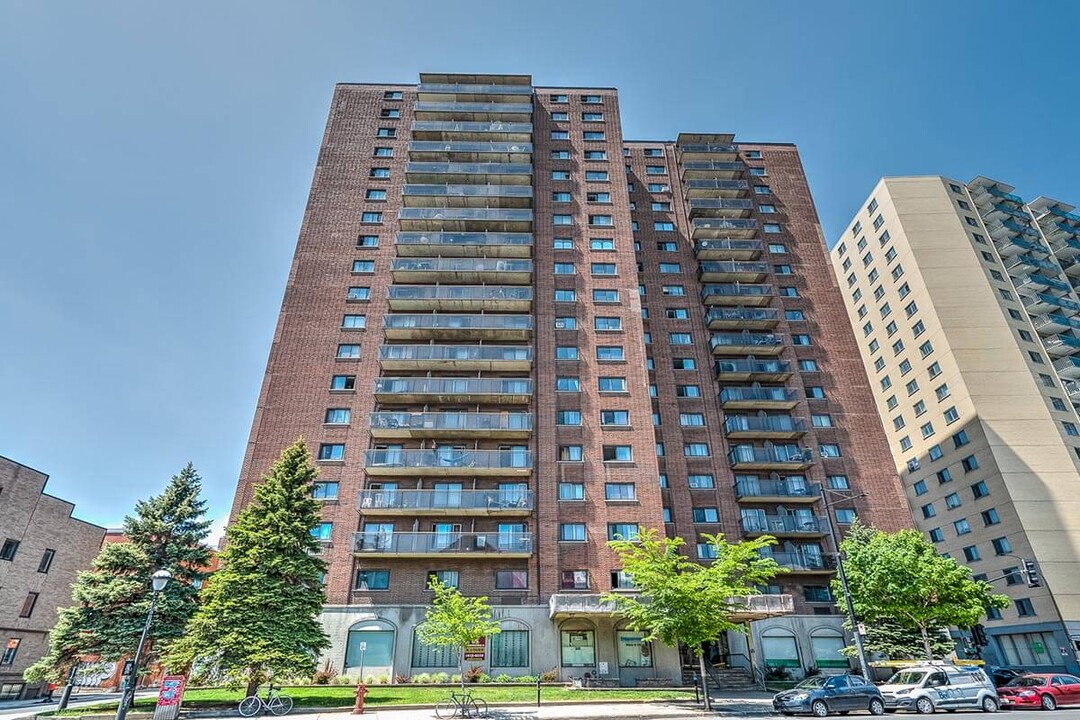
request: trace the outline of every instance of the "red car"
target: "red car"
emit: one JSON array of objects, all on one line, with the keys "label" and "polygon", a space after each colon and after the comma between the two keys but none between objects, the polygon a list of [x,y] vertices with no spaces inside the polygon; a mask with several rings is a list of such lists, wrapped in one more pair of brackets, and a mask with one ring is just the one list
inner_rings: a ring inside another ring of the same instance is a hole
[{"label": "red car", "polygon": [[1017,709],[1035,707],[1040,707],[1045,710],[1053,710],[1062,705],[1080,704],[1080,677],[1063,674],[1026,674],[1013,680],[1004,686],[997,688],[1001,707]]}]

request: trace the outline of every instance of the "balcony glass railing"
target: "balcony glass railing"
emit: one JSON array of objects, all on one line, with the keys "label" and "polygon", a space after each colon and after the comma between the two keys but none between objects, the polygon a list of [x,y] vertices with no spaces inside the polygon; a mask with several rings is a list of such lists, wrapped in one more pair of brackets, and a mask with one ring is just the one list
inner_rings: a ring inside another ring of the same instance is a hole
[{"label": "balcony glass railing", "polygon": [[745,332],[741,333],[713,333],[710,338],[710,348],[714,349],[728,347],[740,347],[749,346],[772,347],[782,345],[784,340],[783,335],[771,333],[756,333]]},{"label": "balcony glass railing", "polygon": [[1002,226],[1012,231],[1037,240],[1040,236],[1038,231],[1026,226],[1022,226],[1011,220],[1006,220],[1002,222]]},{"label": "balcony glass railing", "polygon": [[408,148],[410,152],[453,153],[464,153],[529,154],[533,153],[533,145],[529,143],[501,142],[497,141],[488,142],[474,141],[421,141],[410,141]]},{"label": "balcony glass railing", "polygon": [[724,210],[753,210],[753,202],[748,199],[690,199],[689,206],[691,210],[698,209],[705,210],[709,209]]},{"label": "balcony glass railing", "polygon": [[747,516],[743,515],[742,520],[742,527],[745,532],[776,533],[812,533],[816,534],[828,532],[828,519],[823,517],[804,515],[755,515]]},{"label": "balcony glass railing", "polygon": [[1057,273],[1058,269],[1056,264],[1047,260],[1041,259],[1027,253],[1023,253],[1016,256],[1013,261],[1006,263],[1006,269],[1011,270],[1019,265],[1025,265],[1031,267],[1035,267]]},{"label": "balcony glass railing", "polygon": [[801,478],[797,480],[738,480],[735,484],[736,496],[741,499],[763,497],[815,498],[821,495],[820,485],[809,483]]},{"label": "balcony glass railing", "polygon": [[805,432],[806,428],[805,422],[801,419],[784,415],[750,416],[728,415],[725,420],[725,431],[729,433],[750,432]]},{"label": "balcony glass railing", "polygon": [[401,378],[381,377],[375,379],[375,390],[376,394],[403,395],[532,395],[533,385],[531,379],[517,378],[457,378],[445,377],[423,378]]},{"label": "balcony glass railing", "polygon": [[759,252],[763,250],[763,245],[760,240],[746,239],[702,239],[695,242],[695,250],[698,252],[707,252],[711,251],[748,253]]},{"label": "balcony glass railing", "polygon": [[755,374],[759,375],[772,374],[787,374],[791,372],[790,365],[787,361],[749,360],[720,360],[713,365],[718,374]]},{"label": "balcony glass railing", "polygon": [[420,83],[417,87],[417,93],[445,94],[506,95],[532,95],[532,88],[528,85],[504,84],[425,83]]},{"label": "balcony glass railing", "polygon": [[812,460],[813,452],[808,449],[793,445],[780,445],[771,447],[737,446],[728,453],[729,462],[733,465],[756,463],[808,463]]},{"label": "balcony glass railing", "polygon": [[749,182],[745,180],[728,180],[706,179],[692,179],[685,182],[687,189],[693,191],[713,190],[730,191],[749,190]]},{"label": "balcony glass railing", "polygon": [[705,317],[706,324],[717,322],[730,322],[734,323],[743,322],[779,322],[779,310],[772,308],[763,308],[715,307],[709,309]]},{"label": "balcony glass railing", "polygon": [[744,231],[757,229],[758,225],[757,220],[751,219],[709,218],[696,218],[690,222],[694,229],[725,231]]},{"label": "balcony glass railing", "polygon": [[379,361],[447,361],[531,362],[533,355],[532,348],[523,346],[471,345],[384,345],[379,348]]},{"label": "balcony glass railing", "polygon": [[513,163],[463,163],[441,162],[406,162],[406,174],[452,174],[473,175],[514,175],[527,176],[532,174],[533,165],[529,164]]},{"label": "balcony glass railing", "polygon": [[429,490],[365,490],[360,493],[360,510],[416,510],[420,512],[427,510],[490,510],[494,512],[509,510],[533,510],[533,493],[529,490],[500,491],[497,487],[490,490],[465,490],[436,488]]},{"label": "balcony glass railing", "polygon": [[699,263],[699,271],[701,275],[712,274],[752,274],[759,275],[768,273],[769,269],[767,263],[755,262],[723,261],[705,261]]},{"label": "balcony glass railing", "polygon": [[391,272],[473,272],[496,273],[504,272],[517,273],[528,273],[532,272],[533,265],[531,260],[523,260],[488,258],[453,258],[431,259],[396,258],[392,260]]},{"label": "balcony glass railing", "polygon": [[813,554],[797,553],[778,552],[768,555],[780,565],[795,571],[827,571],[836,569],[836,563],[834,557],[821,554]]},{"label": "balcony glass railing", "polygon": [[529,451],[477,450],[450,448],[428,450],[420,449],[378,449],[365,451],[365,468],[376,468],[457,469],[466,470],[470,469],[515,470],[528,469],[532,467],[532,455]]},{"label": "balcony glass railing", "polygon": [[709,296],[750,297],[768,297],[773,295],[773,286],[769,284],[756,284],[735,283],[731,284],[707,284],[702,287],[701,295],[703,299]]},{"label": "balcony glass railing", "polygon": [[745,165],[740,162],[705,161],[682,162],[682,168],[687,171],[712,171],[741,172],[745,171]]},{"label": "balcony glass railing", "polygon": [[532,115],[532,103],[493,103],[471,102],[442,102],[420,101],[415,104],[413,112],[422,113],[501,114],[521,115],[525,114]]},{"label": "balcony glass railing", "polygon": [[490,532],[362,532],[354,534],[353,552],[369,552],[382,554],[429,555],[467,553],[474,554],[531,554],[533,542],[531,532],[499,532],[494,530]]},{"label": "balcony glass railing", "polygon": [[1054,296],[1042,293],[1038,293],[1033,299],[1025,299],[1024,304],[1027,306],[1037,306],[1043,304],[1048,304],[1075,312],[1080,312],[1080,303],[1064,298],[1058,298]]},{"label": "balcony glass railing", "polygon": [[464,197],[512,198],[527,199],[533,197],[533,188],[528,185],[481,185],[459,184],[408,184],[402,187],[403,196],[410,197]]},{"label": "balcony glass railing", "polygon": [[1017,204],[1023,205],[1024,203],[1022,198],[1014,194],[1006,192],[996,187],[991,187],[986,190],[991,194],[996,197],[1008,200]]},{"label": "balcony glass railing", "polygon": [[1051,327],[1070,327],[1076,329],[1080,329],[1080,320],[1070,318],[1056,313],[1052,313],[1044,317],[1034,319],[1034,325],[1037,330],[1041,330]]},{"label": "balcony glass railing", "polygon": [[1080,349],[1080,338],[1068,335],[1056,335],[1046,339],[1045,344],[1048,349],[1052,349],[1060,347],[1065,347],[1073,349]]},{"label": "balcony glass railing", "polygon": [[1026,222],[1030,221],[1030,217],[1026,212],[1001,203],[993,205],[994,210],[998,211]]},{"label": "balcony glass railing", "polygon": [[463,300],[486,301],[508,300],[523,301],[531,300],[533,296],[532,287],[502,286],[464,286],[450,285],[444,286],[394,285],[388,287],[388,297],[392,300]]},{"label": "balcony glass railing", "polygon": [[403,330],[415,329],[422,330],[530,330],[534,327],[532,315],[464,315],[442,314],[388,314],[384,316],[383,324],[386,329]]},{"label": "balcony glass railing", "polygon": [[693,144],[677,145],[677,149],[684,153],[733,153],[737,152],[737,146],[732,144],[713,144]]},{"label": "balcony glass railing", "polygon": [[395,240],[397,245],[432,245],[455,246],[486,245],[493,246],[498,245],[529,246],[533,245],[533,235],[529,233],[458,233],[436,232],[427,233],[421,232],[397,233]]},{"label": "balcony glass railing", "polygon": [[719,396],[721,403],[734,402],[792,402],[796,400],[797,394],[794,390],[782,387],[749,387],[727,386],[721,390]]},{"label": "balcony glass railing", "polygon": [[533,416],[529,413],[440,412],[375,412],[370,415],[370,429],[399,430],[466,431],[470,432],[531,431],[533,427]]},{"label": "balcony glass railing", "polygon": [[1072,222],[1080,224],[1080,215],[1062,210],[1060,207],[1055,206],[1048,208],[1048,211],[1056,216]]},{"label": "balcony glass railing", "polygon": [[531,135],[533,128],[532,123],[528,122],[455,121],[429,120],[416,120],[412,125],[412,135],[431,133],[444,133],[452,135],[465,135],[475,133],[510,134],[519,135]]}]

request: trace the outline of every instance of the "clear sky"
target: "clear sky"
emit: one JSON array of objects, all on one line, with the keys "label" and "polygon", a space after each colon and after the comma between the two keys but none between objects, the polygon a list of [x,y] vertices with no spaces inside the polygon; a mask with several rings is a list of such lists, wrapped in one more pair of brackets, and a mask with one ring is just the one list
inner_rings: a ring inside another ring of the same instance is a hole
[{"label": "clear sky", "polygon": [[335,81],[416,82],[419,72],[531,73],[537,84],[618,87],[625,134],[630,139],[674,138],[679,131],[734,131],[740,139],[798,143],[830,242],[881,175],[942,174],[965,179],[981,174],[1009,181],[1027,198],[1043,194],[1080,204],[1080,41],[1080,2],[914,1],[603,2],[448,2],[67,2],[0,0],[0,453],[50,474],[49,492],[76,502],[82,518],[115,526],[138,498],[157,491],[190,458],[202,473],[215,519],[228,512]]}]

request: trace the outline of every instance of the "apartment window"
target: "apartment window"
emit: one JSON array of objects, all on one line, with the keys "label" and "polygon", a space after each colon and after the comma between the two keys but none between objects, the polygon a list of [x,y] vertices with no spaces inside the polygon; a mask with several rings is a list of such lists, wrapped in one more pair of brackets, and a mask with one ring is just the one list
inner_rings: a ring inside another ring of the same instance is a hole
[{"label": "apartment window", "polygon": [[628,411],[624,410],[602,410],[600,414],[600,420],[601,426],[611,426],[628,427],[630,424]]},{"label": "apartment window", "polygon": [[[915,394],[919,388],[918,384],[916,380],[912,380],[905,384],[906,391],[909,396]],[[903,372],[907,372],[904,369]]]},{"label": "apartment window", "polygon": [[766,185],[755,185],[753,189],[755,194],[762,195],[766,195],[771,194],[771,188]]},{"label": "apartment window", "polygon": [[[920,400],[921,401],[916,402],[913,407],[916,417],[920,416],[926,412],[926,406],[925,402]],[[937,453],[940,457],[940,448]],[[933,457],[930,459],[938,459]]]},{"label": "apartment window", "polygon": [[1028,617],[1037,615],[1030,599],[1023,598],[1014,600],[1014,604],[1016,608],[1019,617]]},{"label": "apartment window", "polygon": [[954,529],[957,535],[958,536],[962,536],[970,533],[971,531],[969,522],[965,519],[960,519],[953,522]]},{"label": "apartment window", "polygon": [[584,159],[592,161],[603,160],[607,159],[606,155],[606,151],[600,150],[587,150],[584,154]]},{"label": "apartment window", "polygon": [[365,195],[365,199],[371,201],[382,201],[387,199],[387,191],[384,189],[368,189]]},{"label": "apartment window", "polygon": [[596,358],[598,361],[617,362],[625,361],[624,349],[622,346],[598,346],[596,349]]},{"label": "apartment window", "polygon": [[750,177],[762,177],[767,176],[767,173],[765,167],[748,167]]},{"label": "apartment window", "polygon": [[948,425],[954,422],[959,419],[959,414],[955,407],[949,407],[944,411],[943,415],[945,420]]},{"label": "apartment window", "polygon": [[557,411],[556,420],[556,425],[571,426],[577,426],[581,425],[581,412],[578,410],[562,410]]},{"label": "apartment window", "polygon": [[981,512],[980,515],[985,526],[989,527],[1000,523],[1001,521],[996,509],[992,508]]},{"label": "apartment window", "polygon": [[376,136],[380,138],[392,138],[396,137],[396,129],[388,127],[381,127],[377,129]]},{"label": "apartment window", "polygon": [[928,372],[931,379],[935,378],[941,374],[941,369],[939,363],[935,362],[928,366]]},{"label": "apartment window", "polygon": [[330,408],[325,411],[324,420],[324,424],[346,425],[350,423],[351,419],[351,410],[347,408]]},{"label": "apartment window", "polygon": [[572,238],[556,237],[553,242],[553,248],[557,250],[569,250],[573,249],[573,242]]},{"label": "apartment window", "polygon": [[791,266],[786,264],[779,264],[773,266],[774,272],[779,275],[789,275],[793,274]]},{"label": "apartment window", "polygon": [[557,317],[555,320],[555,330],[577,330],[577,318],[571,317]]},{"label": "apartment window", "polygon": [[839,445],[834,443],[824,443],[819,446],[819,454],[824,458],[837,458],[842,457]]},{"label": "apartment window", "polygon": [[992,540],[991,543],[997,556],[1004,556],[1010,554],[1013,550],[1011,543],[1007,537],[1000,537]]},{"label": "apartment window", "polygon": [[665,308],[665,315],[668,319],[677,320],[688,320],[688,308]]},{"label": "apartment window", "polygon": [[512,590],[528,589],[528,571],[522,570],[506,570],[495,572],[495,585],[496,589]]},{"label": "apartment window", "polygon": [[611,204],[611,195],[607,192],[591,192],[587,194],[587,202],[592,203]]},{"label": "apartment window", "polygon": [[318,481],[313,484],[312,498],[322,500],[337,500],[339,493],[339,483],[332,481]]},{"label": "apartment window", "polygon": [[332,377],[330,389],[338,391],[351,390],[355,390],[355,376],[341,375],[336,375]]},{"label": "apartment window", "polygon": [[327,460],[338,461],[343,460],[345,448],[345,444],[324,444],[320,445],[318,460]]},{"label": "apartment window", "polygon": [[785,297],[791,297],[795,298],[799,297],[798,290],[794,287],[786,286],[788,287],[783,286],[779,288],[779,292],[780,296]]},{"label": "apartment window", "polygon": [[880,348],[879,342],[875,339],[869,343],[868,347],[871,353],[877,353]]},{"label": "apartment window", "polygon": [[913,484],[912,488],[915,495],[918,496],[924,495],[928,490],[925,481],[921,480]]},{"label": "apartment window", "polygon": [[609,180],[609,175],[607,171],[594,170],[590,170],[585,172],[585,181],[594,182],[605,182]]},{"label": "apartment window", "polygon": [[816,360],[810,359],[801,359],[797,361],[800,372],[814,372],[818,371],[818,366]]},{"label": "apartment window", "polygon": [[805,316],[802,310],[785,310],[785,319],[789,321],[805,321]]},{"label": "apartment window", "polygon": [[374,147],[373,157],[393,157],[393,148],[389,147]]},{"label": "apartment window", "polygon": [[933,347],[931,341],[927,341],[919,346],[920,357],[924,358],[933,353]]},{"label": "apartment window", "polygon": [[1079,434],[1077,428],[1073,423],[1067,422],[1062,422],[1063,428],[1066,434],[1070,436],[1076,436]]},{"label": "apartment window", "polygon": [[899,430],[903,429],[906,425],[906,423],[902,415],[898,415],[892,419],[894,430]]},{"label": "apartment window", "polygon": [[[911,450],[912,446],[912,442],[909,436],[905,436],[900,439],[900,447],[903,451],[907,451]],[[909,462],[909,469],[911,470],[918,469],[918,465],[917,461],[910,461]],[[911,465],[914,462],[914,466]]]},{"label": "apartment window", "polygon": [[361,223],[376,224],[382,224],[382,212],[362,212]]},{"label": "apartment window", "polygon": [[691,398],[697,398],[701,397],[701,390],[699,385],[676,385],[676,397]]},{"label": "apartment window", "polygon": [[357,247],[367,248],[378,247],[379,243],[379,239],[377,235],[360,235],[357,240]]},{"label": "apartment window", "polygon": [[970,441],[966,430],[962,430],[954,434],[952,438],[955,448],[959,448],[967,445]]},{"label": "apartment window", "polygon": [[764,215],[772,215],[776,214],[776,205],[758,205],[758,212]]},{"label": "apartment window", "polygon": [[692,344],[692,333],[669,333],[669,341],[671,345],[688,345]]},{"label": "apartment window", "polygon": [[973,499],[977,500],[989,496],[990,492],[985,482],[986,481],[979,481],[971,485],[971,488]]},{"label": "apartment window", "polygon": [[702,427],[705,425],[704,416],[702,413],[680,413],[680,425],[690,427]]},{"label": "apartment window", "polygon": [[670,186],[665,183],[650,183],[646,186],[649,192],[658,193],[665,193],[670,191]]},{"label": "apartment window", "polygon": [[610,289],[594,289],[592,295],[593,302],[598,303],[618,303],[618,290]]},{"label": "apartment window", "polygon": [[354,589],[360,591],[369,591],[388,590],[389,586],[390,570],[357,570],[356,575]]},{"label": "apartment window", "polygon": [[608,523],[608,540],[624,540],[633,541],[637,540],[639,532],[639,525],[632,523]]},{"label": "apartment window", "polygon": [[711,489],[715,487],[714,482],[714,477],[710,474],[692,474],[688,476],[688,484],[691,489]]},{"label": "apartment window", "polygon": [[617,275],[616,264],[614,263],[591,263],[590,271],[593,276],[613,276]]},{"label": "apartment window", "polygon": [[886,402],[889,410],[895,410],[898,405],[897,399],[895,395],[890,395]]},{"label": "apartment window", "polygon": [[622,501],[626,502],[636,500],[636,486],[632,483],[605,483],[605,500],[610,501]]},{"label": "apartment window", "polygon": [[880,379],[880,385],[882,390],[888,390],[892,385],[890,377],[887,374]]},{"label": "apartment window", "polygon": [[1066,411],[1067,407],[1061,399],[1056,397],[1051,397],[1051,403],[1054,409],[1060,411]]},{"label": "apartment window", "polygon": [[662,166],[648,165],[650,166],[646,166],[646,175],[666,175],[667,173],[666,167]]},{"label": "apartment window", "polygon": [[563,130],[551,130],[551,140],[569,140],[569,131]]},{"label": "apartment window", "polygon": [[684,443],[684,456],[689,457],[705,457],[710,455],[710,449],[708,443]]},{"label": "apartment window", "polygon": [[44,552],[39,564],[37,571],[39,573],[47,573],[55,556],[55,550],[51,549],[46,549]]},{"label": "apartment window", "polygon": [[835,517],[838,524],[852,524],[856,519],[856,511],[853,509],[847,509],[841,508],[835,510]]},{"label": "apartment window", "polygon": [[586,112],[582,114],[582,118],[583,122],[602,122],[604,119],[602,113],[594,112]]},{"label": "apartment window", "polygon": [[369,177],[375,179],[387,179],[391,177],[390,168],[386,167],[372,167],[369,172]]},{"label": "apartment window", "polygon": [[944,542],[944,537],[943,533],[940,528],[934,528],[929,531],[928,535],[931,541],[935,543],[939,543]]},{"label": "apartment window", "polygon": [[552,192],[552,201],[555,203],[567,203],[571,202],[572,198],[571,193],[567,192]]},{"label": "apartment window", "polygon": [[[9,638],[0,657],[0,666],[13,665],[19,646],[21,642],[21,638],[14,638]],[[15,685],[16,689],[22,685]],[[2,687],[8,687],[6,685]]]},{"label": "apartment window", "polygon": [[576,302],[576,291],[569,289],[556,289],[554,292],[554,302]]},{"label": "apartment window", "polygon": [[627,445],[604,445],[602,449],[603,462],[632,462],[633,458],[632,447]]},{"label": "apartment window", "polygon": [[714,507],[701,507],[692,509],[693,523],[718,523],[718,509]]},{"label": "apartment window", "polygon": [[556,378],[556,392],[580,392],[580,381],[578,377],[561,376]]},{"label": "apartment window", "polygon": [[946,484],[952,481],[951,472],[947,468],[935,473],[940,485],[941,484]]},{"label": "apartment window", "polygon": [[583,459],[583,447],[579,445],[561,445],[558,449],[558,460],[565,462],[581,462]]},{"label": "apartment window", "polygon": [[904,344],[902,340],[896,340],[892,345],[892,350],[894,355],[899,355],[904,349]]},{"label": "apartment window", "polygon": [[561,542],[585,542],[586,538],[586,531],[584,523],[562,523],[560,526],[560,534],[559,538]]},{"label": "apartment window", "polygon": [[569,150],[552,150],[550,154],[552,160],[568,160],[571,158],[571,154]]},{"label": "apartment window", "polygon": [[965,473],[973,471],[978,469],[979,465],[974,455],[971,455],[964,458],[961,462],[961,464],[965,472]]},{"label": "apartment window", "polygon": [[588,222],[590,226],[594,226],[609,227],[614,225],[613,220],[611,215],[588,215]]},{"label": "apartment window", "polygon": [[957,493],[951,493],[945,497],[945,504],[947,509],[954,509],[960,507],[962,503]]},{"label": "apartment window", "polygon": [[611,251],[615,250],[614,239],[606,238],[590,238],[590,250],[597,251]]},{"label": "apartment window", "polygon": [[777,234],[782,232],[782,229],[780,225],[776,223],[765,223],[763,226],[763,232],[767,234]]},{"label": "apartment window", "polygon": [[598,381],[600,392],[615,393],[623,393],[627,391],[626,378],[622,377],[600,377]]},{"label": "apartment window", "polygon": [[338,344],[336,357],[340,359],[358,359],[360,356],[360,346],[356,344]]},{"label": "apartment window", "polygon": [[569,171],[559,170],[553,170],[551,174],[551,179],[554,181],[567,181],[571,180],[571,174]]},{"label": "apartment window", "polygon": [[966,561],[972,562],[981,560],[981,557],[976,546],[968,546],[963,548],[963,553]]},{"label": "apartment window", "polygon": [[384,91],[383,96],[384,100],[403,100],[403,95],[402,91]]},{"label": "apartment window", "polygon": [[820,428],[833,427],[833,421],[830,414],[814,414],[811,416],[813,427]]},{"label": "apartment window", "polygon": [[1056,383],[1051,376],[1039,373],[1040,380],[1044,386],[1052,388],[1056,387]]},{"label": "apartment window", "polygon": [[921,511],[924,519],[928,519],[936,516],[936,511],[932,503],[926,504],[921,507]]},{"label": "apartment window", "polygon": [[557,346],[555,356],[556,360],[578,360],[578,346]]},{"label": "apartment window", "polygon": [[567,226],[572,225],[572,216],[564,214],[554,214],[553,217],[553,225],[558,226]]}]

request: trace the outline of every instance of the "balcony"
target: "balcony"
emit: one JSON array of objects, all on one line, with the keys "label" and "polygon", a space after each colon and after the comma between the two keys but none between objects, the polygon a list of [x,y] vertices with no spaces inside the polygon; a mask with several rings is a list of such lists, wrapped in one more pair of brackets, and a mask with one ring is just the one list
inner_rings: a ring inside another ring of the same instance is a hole
[{"label": "balcony", "polygon": [[762,415],[754,416],[730,415],[726,417],[724,425],[725,435],[732,439],[748,439],[752,438],[773,439],[794,439],[807,434],[806,426],[803,420],[785,415]]},{"label": "balcony", "polygon": [[783,342],[784,336],[772,333],[755,333],[751,332],[731,333],[718,332],[712,334],[710,338],[710,347],[714,355],[754,355],[777,356],[783,352],[784,347]]},{"label": "balcony", "polygon": [[732,468],[736,470],[801,470],[809,468],[812,464],[814,451],[793,445],[763,446],[738,445],[728,453],[728,459]]},{"label": "balcony", "polygon": [[718,381],[722,384],[730,382],[782,382],[791,376],[792,372],[789,362],[775,360],[751,360],[717,360],[714,365]]},{"label": "balcony", "polygon": [[399,228],[404,231],[499,232],[530,232],[533,228],[533,211],[529,209],[491,208],[462,208],[423,207],[419,208],[403,208],[398,211]]},{"label": "balcony", "polygon": [[1024,252],[1036,252],[1045,254],[1049,254],[1049,249],[1040,243],[1026,240],[1015,235],[1006,234],[1002,234],[993,238],[998,251],[1004,258]]},{"label": "balcony", "polygon": [[747,535],[759,535],[766,534],[780,536],[821,536],[828,533],[828,517],[787,515],[752,515],[743,517],[741,521],[742,531]]},{"label": "balcony", "polygon": [[406,162],[406,183],[411,184],[458,184],[515,185],[532,185],[532,164],[522,164],[486,162],[471,163],[425,162],[411,162]]},{"label": "balcony", "polygon": [[706,305],[714,306],[718,305],[731,306],[750,306],[761,307],[769,304],[774,296],[773,286],[769,284],[710,284],[704,285],[701,291],[701,298]]},{"label": "balcony", "polygon": [[757,220],[749,219],[705,218],[696,218],[691,221],[691,236],[692,240],[707,239],[752,238],[756,235],[758,228]]},{"label": "balcony", "polygon": [[1037,331],[1042,335],[1052,335],[1066,330],[1070,328],[1076,329],[1080,329],[1080,320],[1079,320],[1055,313],[1051,313],[1044,316],[1034,319],[1034,325]]},{"label": "balcony", "polygon": [[699,218],[749,218],[753,210],[753,202],[748,199],[693,199],[689,199],[689,215],[690,219]]},{"label": "balcony", "polygon": [[[612,616],[617,615],[616,605],[599,594],[587,593],[556,593],[549,598],[549,619],[556,620],[566,618],[586,616]],[[794,603],[791,595],[755,595],[730,598],[728,605],[731,620],[738,622],[759,620],[794,613]]]},{"label": "balcony", "polygon": [[705,143],[698,143],[676,144],[681,159],[684,163],[694,162],[735,161],[738,156],[738,149],[736,145],[728,143],[718,143],[709,142]]},{"label": "balcony", "polygon": [[752,240],[723,238],[698,240],[695,244],[695,257],[699,260],[754,260],[761,256],[764,248],[760,240],[750,239]]},{"label": "balcony", "polygon": [[801,476],[798,480],[739,480],[734,484],[736,499],[742,502],[755,503],[811,504],[818,502],[821,497],[821,489],[819,485],[807,483]]},{"label": "balcony", "polygon": [[1065,298],[1058,298],[1054,296],[1042,293],[1040,293],[1033,297],[1025,297],[1023,300],[1024,305],[1031,313],[1040,314],[1056,309],[1060,314],[1067,315],[1073,315],[1080,312],[1080,304]]},{"label": "balcony", "polygon": [[386,314],[383,320],[385,338],[397,340],[437,340],[482,341],[500,340],[505,341],[528,341],[533,335],[533,319],[531,315],[496,315],[406,314]]},{"label": "balcony", "polygon": [[1076,403],[1080,402],[1080,384],[1074,381],[1066,380],[1063,382],[1063,386],[1072,403]]},{"label": "balcony", "polygon": [[1049,288],[1049,284],[1045,278],[1038,274],[1013,276],[1014,286],[1018,293],[1029,296],[1045,291]]},{"label": "balcony", "polygon": [[462,233],[436,232],[434,233],[398,233],[395,239],[395,249],[399,257],[528,257],[532,255],[533,236],[529,233]]},{"label": "balcony", "polygon": [[1053,366],[1060,377],[1072,380],[1080,379],[1080,358],[1069,356],[1057,360],[1053,362]]},{"label": "balcony", "polygon": [[1056,275],[1058,272],[1058,267],[1054,262],[1036,257],[1028,253],[1022,253],[1013,258],[1005,263],[1006,270],[1010,272],[1027,272],[1032,269],[1048,271]]},{"label": "balcony", "polygon": [[533,265],[532,261],[527,259],[477,258],[418,259],[414,258],[397,258],[392,260],[391,267],[392,278],[396,282],[409,283],[442,283],[483,284],[488,283],[514,285],[531,285]]},{"label": "balcony", "polygon": [[795,390],[784,387],[738,386],[726,386],[721,391],[719,395],[720,404],[726,411],[756,409],[792,409],[798,405],[798,397]]},{"label": "balcony", "polygon": [[456,102],[417,102],[414,107],[415,120],[473,121],[531,122],[533,107],[531,103]]},{"label": "balcony", "polygon": [[533,415],[528,413],[484,412],[375,412],[370,415],[370,430],[373,438],[431,438],[444,439],[480,437],[509,438],[528,438],[533,432]]},{"label": "balcony", "polygon": [[368,555],[424,558],[434,556],[445,558],[474,559],[488,559],[529,558],[532,554],[532,534],[527,532],[517,533],[492,532],[362,532],[353,534],[353,553],[360,555]]},{"label": "balcony", "polygon": [[532,98],[532,86],[527,84],[458,83],[421,82],[417,88],[417,99],[424,102],[477,102],[482,103],[493,102],[530,103]]},{"label": "balcony", "polygon": [[414,140],[408,144],[408,156],[410,161],[437,162],[493,162],[515,164],[532,163],[533,147],[531,143],[520,143],[500,141],[436,141]]},{"label": "balcony", "polygon": [[765,280],[768,276],[769,268],[766,263],[758,262],[718,261],[699,262],[699,282],[747,282],[756,283]]},{"label": "balcony", "polygon": [[366,516],[384,515],[389,516],[441,515],[456,516],[496,516],[505,517],[530,515],[534,506],[532,491],[515,489],[511,492],[502,491],[497,488],[482,490],[469,490],[436,488],[426,489],[365,490],[361,492],[359,500],[360,512]]},{"label": "balcony", "polygon": [[1044,345],[1049,355],[1056,357],[1063,357],[1069,355],[1073,355],[1080,351],[1080,339],[1073,335],[1065,334],[1059,334],[1048,337],[1044,339]]},{"label": "balcony", "polygon": [[1067,261],[1074,259],[1080,254],[1080,240],[1072,238],[1066,238],[1053,244],[1052,249],[1056,257],[1065,265]]},{"label": "balcony", "polygon": [[458,285],[393,285],[388,287],[389,307],[395,311],[439,311],[462,312],[497,311],[516,312],[531,312],[533,292],[531,287],[480,285],[476,286]]},{"label": "balcony", "polygon": [[745,166],[742,162],[732,161],[692,161],[681,163],[680,168],[683,181],[698,180],[729,180],[741,178],[745,172]]},{"label": "balcony", "polygon": [[531,142],[533,134],[532,122],[502,122],[496,121],[474,122],[434,121],[415,121],[411,127],[412,137],[416,140],[441,141],[483,141],[495,138],[508,141]]},{"label": "balcony", "polygon": [[1044,234],[1050,242],[1055,242],[1080,237],[1080,228],[1072,226],[1062,222],[1055,222],[1041,225]]},{"label": "balcony", "polygon": [[529,476],[533,470],[531,452],[520,450],[475,450],[451,448],[434,449],[378,449],[365,451],[364,471],[370,476]]},{"label": "balcony", "polygon": [[708,328],[714,330],[739,330],[743,329],[760,330],[768,330],[774,328],[780,321],[780,310],[772,308],[722,307],[712,307],[706,312],[705,321]]},{"label": "balcony", "polygon": [[531,379],[521,378],[416,377],[380,377],[375,380],[374,394],[378,402],[385,404],[490,404],[494,405],[513,404],[528,404],[532,400],[533,386]]},{"label": "balcony", "polygon": [[482,185],[460,184],[456,185],[438,184],[413,184],[403,186],[403,203],[405,208],[472,208],[479,209],[502,208],[531,208],[533,203],[533,188],[527,185]]},{"label": "balcony", "polygon": [[745,180],[690,180],[685,182],[685,190],[688,198],[745,198],[749,196],[749,182]]},{"label": "balcony", "polygon": [[530,346],[474,345],[384,345],[379,348],[379,365],[385,370],[446,371],[528,372],[532,368],[533,352]]},{"label": "balcony", "polygon": [[834,573],[836,568],[836,564],[834,556],[798,553],[775,552],[770,555],[779,565],[788,569],[791,573],[806,574],[821,574],[830,575]]}]

